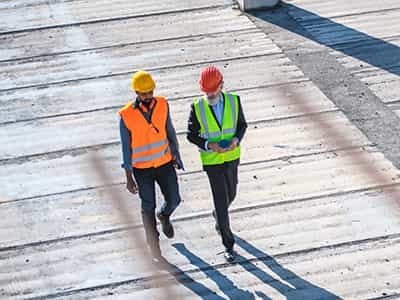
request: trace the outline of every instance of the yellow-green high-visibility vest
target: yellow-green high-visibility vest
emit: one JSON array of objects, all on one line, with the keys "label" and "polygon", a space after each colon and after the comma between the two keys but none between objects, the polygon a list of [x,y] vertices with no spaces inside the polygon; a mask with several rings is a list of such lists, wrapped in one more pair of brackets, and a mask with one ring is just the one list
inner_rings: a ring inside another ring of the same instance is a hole
[{"label": "yellow-green high-visibility vest", "polygon": [[[196,116],[200,124],[200,136],[210,142],[219,142],[222,140],[231,140],[234,136],[236,132],[238,117],[239,104],[238,96],[234,94],[223,93],[224,99],[224,109],[221,129],[219,126],[211,110],[206,97],[195,99],[194,105]],[[240,145],[236,149],[223,153],[218,153],[201,149],[199,149],[200,153],[200,157],[203,165],[216,165],[235,160],[240,158]]]}]

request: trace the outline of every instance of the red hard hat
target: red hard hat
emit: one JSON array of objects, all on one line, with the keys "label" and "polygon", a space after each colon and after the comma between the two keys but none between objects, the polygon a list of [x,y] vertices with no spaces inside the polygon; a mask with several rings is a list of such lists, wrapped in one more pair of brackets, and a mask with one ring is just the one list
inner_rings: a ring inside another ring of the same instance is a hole
[{"label": "red hard hat", "polygon": [[212,66],[211,66],[204,69],[201,74],[200,81],[199,80],[201,90],[206,93],[215,93],[223,79],[223,76],[221,72],[216,67]]}]

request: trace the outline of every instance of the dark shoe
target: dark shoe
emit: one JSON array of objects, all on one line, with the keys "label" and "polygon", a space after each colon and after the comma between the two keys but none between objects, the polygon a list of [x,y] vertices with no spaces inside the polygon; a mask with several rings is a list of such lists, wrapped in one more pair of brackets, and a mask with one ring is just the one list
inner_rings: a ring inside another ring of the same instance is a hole
[{"label": "dark shoe", "polygon": [[232,250],[227,250],[224,252],[224,256],[227,262],[230,263],[234,263],[236,259],[236,253]]},{"label": "dark shoe", "polygon": [[213,211],[212,214],[215,220],[215,229],[220,236],[221,234],[217,220],[216,213],[217,212]]},{"label": "dark shoe", "polygon": [[170,221],[170,217],[168,216],[164,216],[163,214],[159,213],[157,213],[157,216],[161,223],[163,232],[167,238],[173,238],[174,236],[174,229]]}]

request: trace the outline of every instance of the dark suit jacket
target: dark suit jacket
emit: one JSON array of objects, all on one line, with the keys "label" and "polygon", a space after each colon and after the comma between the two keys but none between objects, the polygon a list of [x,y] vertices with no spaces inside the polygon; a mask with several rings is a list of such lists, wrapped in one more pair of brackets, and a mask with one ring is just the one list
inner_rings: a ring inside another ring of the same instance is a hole
[{"label": "dark suit jacket", "polygon": [[[200,132],[200,124],[197,118],[195,113],[194,104],[192,104],[188,124],[187,139],[192,143],[205,150],[205,143],[207,140],[199,136]],[[238,122],[235,137],[239,138],[239,143],[243,138],[246,131],[248,125],[247,125],[241,104],[240,98],[239,96],[239,101]],[[217,119],[211,106],[210,107],[215,119]],[[217,121],[217,124],[221,125]]]}]

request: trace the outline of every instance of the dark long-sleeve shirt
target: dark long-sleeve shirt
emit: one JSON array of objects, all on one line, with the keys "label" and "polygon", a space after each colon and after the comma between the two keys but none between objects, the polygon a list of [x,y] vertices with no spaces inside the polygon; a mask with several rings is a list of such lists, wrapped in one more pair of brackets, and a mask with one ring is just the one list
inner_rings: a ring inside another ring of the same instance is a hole
[{"label": "dark long-sleeve shirt", "polygon": [[[194,104],[191,105],[191,110],[189,118],[188,123],[187,139],[192,143],[202,149],[206,150],[206,144],[207,140],[201,137],[200,136],[200,130],[201,126],[196,116]],[[238,121],[235,136],[240,142],[243,138],[245,134],[248,125],[247,124],[241,104],[240,97],[238,97],[239,102]],[[210,107],[212,112],[216,120],[218,120],[211,105]],[[218,121],[216,122],[221,126]]]},{"label": "dark long-sleeve shirt", "polygon": [[[123,160],[122,167],[128,170],[132,170],[132,156],[131,141],[132,137],[130,132],[126,125],[121,117],[119,126],[120,128],[120,132],[122,151],[122,156]],[[179,167],[183,169],[184,168],[183,163],[180,156],[179,149],[179,144],[177,139],[176,132],[174,127],[170,116],[169,107],[168,108],[168,113],[166,125],[167,137],[171,153]]]}]

